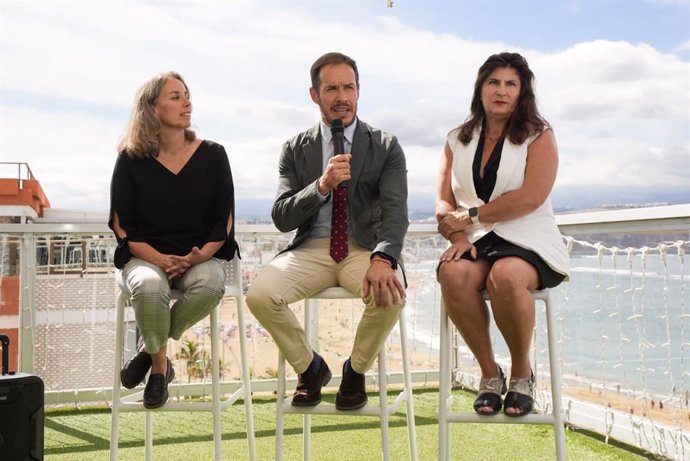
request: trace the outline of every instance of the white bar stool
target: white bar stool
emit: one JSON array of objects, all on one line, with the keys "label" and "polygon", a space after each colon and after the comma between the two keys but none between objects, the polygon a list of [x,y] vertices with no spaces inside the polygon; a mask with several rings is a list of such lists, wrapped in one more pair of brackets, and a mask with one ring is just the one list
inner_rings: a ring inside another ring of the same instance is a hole
[{"label": "white bar stool", "polygon": [[[244,298],[242,288],[242,272],[239,258],[235,257],[232,261],[225,262],[226,279],[225,296],[235,297],[237,304],[237,316],[240,345],[242,376],[242,385],[227,399],[221,402],[221,395],[219,369],[218,305],[210,312],[210,323],[212,374],[212,402],[192,402],[170,401],[158,409],[152,410],[145,409],[142,402],[143,388],[125,396],[121,396],[120,371],[123,365],[124,314],[126,306],[129,302],[129,297],[121,291],[117,300],[116,336],[113,387],[111,425],[110,460],[116,461],[118,456],[119,426],[119,413],[123,412],[146,411],[146,432],[145,441],[146,461],[153,460],[153,411],[212,411],[214,416],[214,444],[215,460],[220,461],[222,457],[221,432],[221,411],[228,408],[242,396],[244,400],[247,430],[247,439],[250,461],[256,461],[256,451],[251,396],[251,385],[246,344],[244,313]],[[171,294],[171,300],[177,299],[180,293],[174,289]]]},{"label": "white bar stool", "polygon": [[[279,353],[277,393],[276,438],[276,460],[281,461],[283,457],[284,414],[303,414],[303,459],[307,461],[311,459],[311,415],[320,414],[351,416],[371,416],[380,418],[382,439],[382,459],[386,461],[390,459],[388,417],[395,413],[403,402],[406,402],[410,459],[414,461],[418,460],[416,441],[416,431],[412,390],[409,352],[404,312],[402,310],[399,319],[399,326],[403,365],[404,388],[393,403],[388,405],[386,360],[384,347],[380,352],[378,359],[378,377],[380,402],[378,406],[367,405],[360,409],[351,411],[338,411],[334,405],[322,403],[314,407],[295,407],[291,405],[292,398],[285,398],[286,387],[285,358]],[[318,352],[318,299],[360,299],[359,296],[341,287],[332,287],[324,290],[305,300],[305,330],[314,350]]]},{"label": "white bar stool", "polygon": [[[509,417],[502,413],[495,415],[481,415],[475,412],[455,412],[451,411],[453,399],[451,392],[451,340],[453,324],[449,320],[443,300],[441,304],[440,325],[440,362],[439,407],[437,414],[439,421],[439,461],[449,461],[451,450],[450,423],[489,423],[512,424],[544,424],[553,426],[555,438],[556,460],[561,461],[566,460],[564,420],[561,396],[561,378],[560,363],[558,357],[556,332],[552,302],[552,296],[550,290],[546,289],[541,291],[535,291],[532,295],[535,301],[545,302],[547,337],[547,344],[549,356],[551,384],[552,412],[548,414],[531,414],[519,417]],[[483,295],[485,301],[490,301],[488,294],[484,290]]]}]

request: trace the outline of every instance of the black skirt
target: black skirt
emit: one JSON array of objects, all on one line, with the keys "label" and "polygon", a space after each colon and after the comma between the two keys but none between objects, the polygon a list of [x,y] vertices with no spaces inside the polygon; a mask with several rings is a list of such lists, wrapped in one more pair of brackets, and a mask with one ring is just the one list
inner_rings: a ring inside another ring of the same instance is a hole
[{"label": "black skirt", "polygon": [[[547,288],[552,288],[558,285],[564,280],[565,276],[552,269],[537,253],[523,248],[505,240],[494,233],[490,232],[475,242],[474,245],[477,250],[477,257],[485,259],[492,265],[499,259],[507,257],[519,257],[534,266],[538,273],[539,279],[538,291]],[[463,259],[473,261],[470,251],[466,251],[460,258]]]}]

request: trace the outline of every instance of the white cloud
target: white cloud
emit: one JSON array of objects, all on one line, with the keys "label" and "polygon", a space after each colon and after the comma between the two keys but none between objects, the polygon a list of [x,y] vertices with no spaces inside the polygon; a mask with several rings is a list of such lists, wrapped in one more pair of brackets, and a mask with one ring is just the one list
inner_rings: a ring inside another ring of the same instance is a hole
[{"label": "white cloud", "polygon": [[672,50],[671,52],[676,55],[679,55],[686,52],[690,51],[690,40],[688,40],[681,43]]},{"label": "white cloud", "polygon": [[310,64],[321,53],[338,49],[357,59],[361,76],[360,116],[369,123],[396,134],[407,154],[411,194],[434,195],[438,163],[447,132],[466,118],[478,66],[492,53],[511,49],[525,54],[535,73],[541,111],[554,126],[560,149],[561,162],[557,185],[601,184],[615,177],[620,184],[685,185],[688,176],[690,104],[690,64],[676,55],[662,53],[648,45],[602,40],[583,42],[561,51],[547,52],[524,49],[503,41],[476,42],[458,35],[438,34],[402,23],[394,17],[373,13],[364,20],[333,19],[298,13],[277,2],[268,7],[257,1],[176,3],[3,2],[0,26],[0,155],[4,161],[27,161],[56,208],[107,209],[114,147],[125,126],[135,90],[143,80],[169,68],[181,71],[190,86],[195,108],[194,123],[200,127],[200,135],[224,144],[231,160],[238,197],[274,197],[277,159],[283,141],[318,122],[318,110],[308,98]]},{"label": "white cloud", "polygon": [[73,114],[3,106],[0,110],[0,123],[2,127],[0,145],[3,161],[26,162],[41,184],[53,207],[92,210],[102,210],[107,208],[111,173],[116,159],[116,146],[122,127],[92,114]]},{"label": "white cloud", "polygon": [[587,120],[592,124],[611,118],[621,119],[662,118],[669,120],[687,117],[690,103],[690,80],[681,77],[690,73],[690,64],[674,56],[661,53],[646,44],[634,45],[624,42],[614,42],[600,40],[579,44],[560,53],[540,57],[531,64],[537,76],[539,96],[543,107],[555,116],[561,116],[567,120]]}]

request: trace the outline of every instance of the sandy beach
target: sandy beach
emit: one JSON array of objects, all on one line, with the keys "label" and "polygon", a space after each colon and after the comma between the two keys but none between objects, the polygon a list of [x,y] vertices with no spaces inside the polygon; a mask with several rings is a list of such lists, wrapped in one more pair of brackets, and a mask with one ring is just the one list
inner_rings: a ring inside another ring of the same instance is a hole
[{"label": "sandy beach", "polygon": [[[320,352],[331,368],[334,375],[340,375],[343,362],[349,357],[356,329],[363,308],[360,300],[322,300],[318,309],[319,339]],[[563,395],[647,418],[654,421],[674,427],[690,425],[690,414],[686,404],[683,410],[666,402],[655,401],[637,396],[623,390],[604,389],[600,387],[564,382]],[[246,336],[250,359],[250,372],[254,378],[275,378],[277,374],[278,358],[278,349],[268,333],[258,324],[245,306]],[[239,332],[237,328],[237,309],[234,299],[224,299],[221,309],[220,317],[223,346],[221,357],[223,365],[223,379],[240,379]],[[437,370],[439,365],[438,353],[427,344],[411,342],[413,370]],[[403,370],[397,329],[394,329],[386,343],[389,371],[394,372]],[[201,327],[186,333],[185,338],[195,340],[210,351],[210,340],[208,334],[208,322]],[[299,321],[303,321],[304,303],[298,302],[291,306]],[[478,367],[469,359],[461,364],[467,372],[479,374]],[[186,380],[186,371],[181,361],[175,361],[180,380]],[[180,351],[182,341],[171,346],[170,356]],[[540,377],[538,386],[548,388],[548,380]],[[288,378],[297,376],[288,364],[286,368]],[[377,369],[375,363],[372,372]]]},{"label": "sandy beach", "polygon": [[[363,310],[362,303],[358,300],[321,300],[318,309],[319,324],[318,338],[319,350],[335,375],[339,375],[344,361],[349,357],[360,317]],[[254,376],[268,378],[275,377],[278,363],[278,349],[268,333],[261,325],[257,323],[249,311],[245,309],[245,320],[247,331],[247,343],[249,350],[251,368]],[[231,378],[239,378],[239,338],[236,331],[226,336],[224,352],[229,355],[227,363]],[[438,364],[437,354],[427,354],[428,346],[417,344],[412,344],[412,368],[422,369],[437,368]],[[387,366],[390,371],[403,370],[397,328],[394,328],[386,344],[388,361]],[[233,300],[224,301],[220,318],[223,327],[229,323],[236,326],[237,318],[236,306]],[[304,301],[290,305],[299,321],[304,321]],[[288,377],[296,377],[289,364],[286,368]]]},{"label": "sandy beach", "polygon": [[668,403],[656,401],[646,398],[637,397],[630,392],[620,392],[613,390],[602,390],[594,388],[574,387],[566,387],[563,391],[564,396],[569,396],[579,400],[591,402],[627,413],[630,413],[660,423],[673,427],[678,427],[682,426],[686,430],[690,429],[690,411],[685,403],[685,409],[681,409]]},{"label": "sandy beach", "polygon": [[[343,362],[349,357],[363,306],[359,300],[321,300],[318,311],[319,321],[319,351],[329,365],[334,375],[340,375]],[[278,349],[268,333],[253,317],[245,305],[246,342],[250,359],[250,372],[252,376],[260,378],[273,378],[277,375],[278,359]],[[237,308],[233,298],[223,300],[220,313],[220,328],[223,345],[221,356],[223,367],[222,372],[224,379],[241,379],[239,335],[237,324]],[[412,350],[411,357],[413,369],[426,370],[438,368],[438,354],[427,345],[410,341]],[[397,326],[391,334],[385,346],[387,350],[387,369],[392,372],[403,370]],[[204,349],[210,353],[210,341],[208,320],[204,320],[200,325],[188,331],[182,338],[195,341]],[[300,301],[290,306],[301,323],[304,317],[304,302]],[[180,380],[187,380],[184,362],[177,360],[175,366]],[[169,344],[169,356],[174,357],[183,346],[183,341]],[[288,364],[286,370],[289,379],[297,376]],[[376,362],[371,370],[376,370]]]}]

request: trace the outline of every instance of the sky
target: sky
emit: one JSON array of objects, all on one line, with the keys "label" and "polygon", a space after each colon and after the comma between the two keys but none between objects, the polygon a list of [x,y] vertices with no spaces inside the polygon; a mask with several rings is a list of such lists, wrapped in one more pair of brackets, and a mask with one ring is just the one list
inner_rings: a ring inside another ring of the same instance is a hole
[{"label": "sky", "polygon": [[[170,69],[181,73],[189,86],[194,106],[193,123],[200,137],[225,145],[234,175],[238,217],[268,217],[277,186],[277,163],[282,142],[318,123],[319,111],[309,97],[309,68],[318,55],[338,50],[356,59],[360,73],[359,118],[397,136],[407,156],[410,210],[432,213],[441,152],[448,132],[467,117],[477,70],[490,54],[512,50],[525,56],[535,74],[539,109],[554,129],[559,148],[559,171],[553,193],[554,207],[562,210],[587,208],[609,203],[690,202],[690,0],[395,0],[390,8],[387,0],[85,1],[0,0],[0,162],[27,162],[55,208],[106,212],[109,206],[109,186],[119,138],[125,129],[137,88],[150,77]],[[16,176],[16,169],[0,165],[0,177]]]}]

